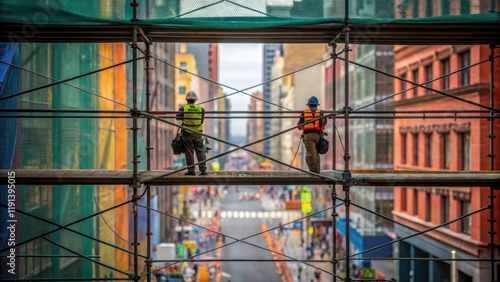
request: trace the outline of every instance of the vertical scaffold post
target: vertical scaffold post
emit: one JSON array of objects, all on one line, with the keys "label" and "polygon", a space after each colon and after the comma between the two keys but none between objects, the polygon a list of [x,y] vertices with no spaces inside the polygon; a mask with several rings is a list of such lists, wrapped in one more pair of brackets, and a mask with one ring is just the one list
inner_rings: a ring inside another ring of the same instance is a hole
[{"label": "vertical scaffold post", "polygon": [[[132,64],[132,104],[132,124],[133,122],[132,131],[133,135],[132,138],[133,146],[132,144],[133,172],[133,181],[132,185],[133,191],[133,211],[134,233],[133,237],[134,269],[134,274],[133,281],[139,281],[140,279],[138,271],[138,199],[139,201],[138,190],[138,151],[137,147],[138,143],[138,120],[137,97],[137,34],[138,32],[137,27],[134,27],[133,32],[132,55],[133,59]],[[137,21],[137,9],[138,3],[134,0],[131,4],[133,11],[133,20]]]},{"label": "vertical scaffold post", "polygon": [[490,196],[489,194],[490,202],[490,217],[488,220],[490,224],[490,231],[488,232],[490,236],[490,241],[489,245],[490,249],[490,281],[493,282],[497,281],[495,278],[495,266],[496,262],[495,253],[496,248],[495,239],[496,232],[495,229],[495,224],[496,222],[494,208],[494,202],[496,197],[495,194],[495,190],[499,190],[499,187],[495,187],[491,186],[490,189]]},{"label": "vertical scaffold post", "polygon": [[[151,189],[150,185],[146,185],[147,208],[146,212],[147,220],[147,229],[146,233],[147,243],[147,258],[146,263],[147,281],[151,282],[151,266],[152,262],[151,245],[151,238],[152,234],[151,227]],[[149,85],[150,87],[150,45],[146,43],[146,47],[145,54],[146,52],[145,65],[145,77],[146,99],[146,112],[150,115],[150,97],[151,95]],[[151,130],[150,131],[151,118],[148,117],[146,120],[146,153],[147,171],[151,171],[151,161],[150,156],[152,148],[151,147],[151,140],[150,136]]]},{"label": "vertical scaffold post", "polygon": [[[337,45],[338,44],[334,43],[332,45],[332,58],[333,56],[332,65],[332,110],[336,110],[336,94],[337,96],[336,89],[336,67],[337,57],[336,53]],[[336,156],[337,158],[336,149],[336,141],[337,137],[336,132],[336,115],[332,115],[332,134],[331,132],[332,140],[332,170],[336,170]],[[335,184],[333,188],[335,189]],[[335,202],[334,205],[335,207]]]},{"label": "vertical scaffold post", "polygon": [[344,48],[345,60],[345,69],[344,76],[345,86],[344,84],[345,93],[344,102],[345,100],[344,113],[344,126],[345,130],[344,135],[344,157],[343,186],[343,190],[345,193],[345,197],[346,231],[346,251],[345,255],[346,259],[345,261],[346,265],[346,276],[345,281],[347,282],[351,281],[350,266],[350,198],[349,194],[350,186],[345,183],[350,180],[350,173],[349,162],[350,158],[349,151],[349,115],[350,111],[349,102],[349,47],[349,34],[350,30],[349,21],[349,0],[345,0],[345,24],[344,28],[345,36],[345,44]]},{"label": "vertical scaffold post", "polygon": [[[496,223],[494,206],[495,198],[495,190],[499,188],[491,186],[489,198],[490,198],[490,218],[488,219],[490,224],[490,229],[489,233],[490,237],[490,241],[489,245],[490,249],[490,271],[491,269],[490,278],[491,282],[495,282],[495,266],[496,262],[495,253],[496,246],[495,241],[495,237],[496,233],[495,228],[495,221]],[[495,87],[494,82],[495,76],[494,78],[495,62],[494,53],[496,46],[490,44],[490,54],[489,58],[490,64],[490,108],[494,109],[494,89]],[[491,117],[490,122],[490,132],[488,136],[490,140],[490,151],[488,155],[490,159],[490,170],[494,172],[494,161],[495,157],[494,144],[495,135],[494,128],[494,123],[495,119]],[[494,111],[490,111],[490,117],[496,114]]]},{"label": "vertical scaffold post", "polygon": [[331,199],[333,204],[332,215],[331,213],[332,219],[332,231],[333,235],[332,242],[332,273],[333,273],[332,277],[332,281],[335,282],[337,281],[336,276],[337,278],[337,273],[336,271],[338,262],[337,259],[337,255],[336,251],[337,247],[336,237],[337,231],[336,218],[337,220],[336,206],[337,194],[335,185],[332,185],[331,195]]},{"label": "vertical scaffold post", "polygon": [[[493,110],[495,106],[494,101],[495,96],[494,89],[495,87],[494,82],[495,76],[494,78],[495,68],[495,58],[494,53],[496,46],[494,45],[490,45],[490,54],[489,58],[490,64],[490,90],[489,88],[490,96],[490,108]],[[490,169],[492,172],[495,168],[494,167],[495,152],[494,151],[494,141],[495,137],[494,126],[495,118],[490,118],[490,132],[488,136],[490,140],[490,152],[488,156],[490,160]],[[490,116],[494,116],[496,114],[495,111],[490,110]]]},{"label": "vertical scaffold post", "polygon": [[[332,281],[335,282],[337,281],[337,256],[336,252],[337,244],[336,239],[337,227],[336,222],[337,218],[336,207],[335,209],[337,197],[336,187],[333,183],[331,192],[332,206],[332,227],[333,231],[332,238],[332,277]],[[334,41],[332,44],[332,106],[332,110],[336,110],[336,61],[337,63],[336,50],[337,45]],[[336,117],[335,114],[332,118],[332,134],[331,132],[332,140],[332,170],[336,170],[336,141],[337,137],[336,132]]]},{"label": "vertical scaffold post", "polygon": [[345,196],[345,216],[346,228],[345,232],[346,236],[345,237],[346,241],[345,252],[345,263],[346,277],[344,281],[348,281],[347,282],[351,281],[350,266],[350,186],[344,184],[343,189]]}]

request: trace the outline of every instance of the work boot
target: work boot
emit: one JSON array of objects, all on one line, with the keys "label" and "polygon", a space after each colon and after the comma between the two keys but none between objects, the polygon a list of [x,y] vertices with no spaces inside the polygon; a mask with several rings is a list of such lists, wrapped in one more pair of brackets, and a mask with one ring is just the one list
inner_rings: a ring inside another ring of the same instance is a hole
[{"label": "work boot", "polygon": [[185,175],[194,175],[192,176],[196,175],[195,172],[195,171],[189,171],[184,174]]},{"label": "work boot", "polygon": [[204,176],[208,175],[206,171],[202,171],[199,175],[200,176]]}]

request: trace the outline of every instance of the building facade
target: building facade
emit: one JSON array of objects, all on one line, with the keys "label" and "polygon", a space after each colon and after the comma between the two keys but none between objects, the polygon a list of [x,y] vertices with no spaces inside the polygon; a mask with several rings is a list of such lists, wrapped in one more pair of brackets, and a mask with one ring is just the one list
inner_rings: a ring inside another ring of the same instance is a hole
[{"label": "building facade", "polygon": [[[487,61],[491,49],[487,46],[464,46],[396,46],[395,51],[395,71],[397,76],[405,80],[395,80],[395,93],[398,93],[393,104],[397,112],[412,111],[447,111],[433,114],[423,112],[412,115],[422,116],[422,119],[396,119],[394,138],[394,168],[400,170],[427,171],[431,170],[446,171],[487,171],[500,166],[500,159],[488,157],[490,153],[490,123],[487,119],[469,118],[474,116],[487,115],[489,111],[479,113],[474,111],[485,110],[478,104],[490,106],[490,94],[496,106],[500,103],[500,89],[495,89],[495,93],[490,93],[489,87],[491,78],[490,65]],[[395,232],[400,239],[416,232],[439,226],[436,230],[400,242],[398,246],[399,257],[438,259],[427,261],[410,261],[404,260],[399,262],[399,281],[445,281],[453,275],[460,281],[488,281],[491,271],[495,271],[498,278],[498,265],[492,270],[489,262],[473,260],[489,258],[490,228],[490,214],[489,210],[468,215],[490,205],[490,189],[486,187],[417,187],[395,187],[393,218],[403,225],[396,225]],[[465,260],[456,262],[456,273],[451,272],[451,262],[438,260],[450,258],[452,249],[456,252],[456,258]],[[500,214],[498,192],[495,201],[495,215]],[[494,73],[500,73],[500,63],[497,59],[494,64]],[[493,130],[499,133],[500,125],[495,122]],[[498,152],[500,144],[495,141],[493,150]],[[462,220],[446,223],[465,215]],[[500,79],[495,76],[495,84],[500,83]],[[497,233],[494,240],[498,244],[499,238]],[[415,87],[417,83],[426,87]],[[496,221],[495,230],[500,228]],[[494,54],[500,54],[498,48]],[[436,118],[425,117],[431,115]]]},{"label": "building facade", "polygon": [[[274,63],[274,57],[276,54],[276,50],[282,50],[282,44],[263,44],[263,69],[262,78],[265,83],[263,86],[263,99],[266,101],[271,101],[271,83],[269,83],[272,77],[272,67]],[[271,119],[265,119],[264,121],[263,134],[263,138],[271,136]],[[264,155],[270,155],[271,151],[271,144],[270,140],[263,141],[264,151],[263,151]],[[263,107],[264,111],[270,111],[272,106],[268,103],[264,103]]]}]

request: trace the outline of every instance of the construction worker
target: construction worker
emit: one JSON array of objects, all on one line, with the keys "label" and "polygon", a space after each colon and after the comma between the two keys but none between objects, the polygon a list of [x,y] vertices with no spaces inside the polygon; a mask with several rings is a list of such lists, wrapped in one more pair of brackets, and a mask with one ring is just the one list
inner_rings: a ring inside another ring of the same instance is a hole
[{"label": "construction worker", "polygon": [[299,130],[303,130],[302,136],[304,145],[306,152],[306,162],[309,168],[309,171],[316,173],[320,173],[320,157],[316,147],[321,135],[324,131],[327,120],[326,118],[316,120],[312,122],[307,122],[324,115],[318,108],[319,102],[316,96],[311,96],[308,100],[307,105],[308,107],[303,111],[297,124]]},{"label": "construction worker", "polygon": [[[196,153],[196,157],[199,163],[200,176],[207,175],[206,168],[207,170],[206,161],[206,149],[202,137],[199,133],[203,131],[204,113],[203,107],[194,104],[198,99],[198,95],[193,91],[189,91],[186,96],[187,105],[182,106],[179,108],[179,112],[176,116],[176,120],[182,120],[182,126],[190,129],[182,129],[181,133],[185,151],[186,166],[194,165],[194,156]],[[195,167],[190,167],[184,175],[195,175]]]}]

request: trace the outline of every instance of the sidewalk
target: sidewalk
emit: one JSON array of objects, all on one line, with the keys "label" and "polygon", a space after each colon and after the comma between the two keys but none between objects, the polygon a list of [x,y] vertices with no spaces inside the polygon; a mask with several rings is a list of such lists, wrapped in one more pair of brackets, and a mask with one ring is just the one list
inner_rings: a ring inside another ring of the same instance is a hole
[{"label": "sidewalk", "polygon": [[[293,230],[285,231],[280,240],[284,250],[285,254],[296,259],[301,260],[305,260],[306,256],[305,249],[301,246],[300,231],[301,230],[295,229]],[[314,272],[317,269],[306,264],[301,264],[297,262],[287,262],[288,266],[291,270],[294,282],[303,282],[316,281],[314,277]],[[331,263],[327,262],[316,262],[308,264],[313,265],[327,272],[332,273],[332,267]],[[327,282],[332,280],[330,274],[322,272],[320,278],[320,282]],[[319,249],[315,249],[313,259],[320,260],[320,251]],[[299,265],[303,266],[299,281]],[[326,255],[323,259],[327,259]]]}]

